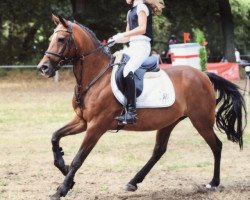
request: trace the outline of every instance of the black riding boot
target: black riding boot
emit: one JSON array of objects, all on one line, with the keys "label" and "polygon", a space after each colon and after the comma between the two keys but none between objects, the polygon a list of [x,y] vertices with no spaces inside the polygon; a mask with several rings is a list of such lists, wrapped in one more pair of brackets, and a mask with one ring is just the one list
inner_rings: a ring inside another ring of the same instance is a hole
[{"label": "black riding boot", "polygon": [[127,102],[125,114],[124,114],[120,116],[116,117],[117,118],[115,119],[124,124],[132,124],[136,123],[136,91],[134,79],[134,75],[133,72],[130,72],[125,78],[126,90],[125,95],[127,99]]}]

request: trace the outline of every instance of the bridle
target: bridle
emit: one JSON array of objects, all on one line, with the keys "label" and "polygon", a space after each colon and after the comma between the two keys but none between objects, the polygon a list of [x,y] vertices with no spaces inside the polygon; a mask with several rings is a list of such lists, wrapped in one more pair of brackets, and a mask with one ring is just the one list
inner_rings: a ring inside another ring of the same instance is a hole
[{"label": "bridle", "polygon": [[[69,36],[67,40],[60,53],[50,51],[46,51],[45,54],[46,55],[50,55],[55,56],[59,58],[60,58],[60,60],[55,68],[57,70],[64,65],[68,64],[68,63],[76,61],[81,58],[83,57],[79,55],[77,55],[78,50],[77,46],[73,37],[72,24],[73,23],[69,22],[69,25],[67,29],[56,29],[54,32],[54,34],[61,31],[69,33]],[[70,52],[70,47],[72,43],[73,42],[75,49],[75,56],[69,57],[66,56],[66,51]]]},{"label": "bridle", "polygon": [[[78,52],[78,48],[73,36],[72,22],[68,21],[69,25],[67,29],[58,29],[53,32],[56,33],[62,31],[69,33],[69,36],[65,44],[60,53],[50,51],[46,51],[44,55],[50,55],[58,57],[60,59],[55,68],[56,70],[60,69],[63,65],[65,65],[69,63],[73,63],[79,60],[81,60],[81,70],[80,74],[82,74],[83,66],[83,62],[85,58],[86,57],[92,54],[97,52],[102,49],[112,44],[113,42],[114,41],[109,42],[104,45],[101,45],[94,49],[89,52],[83,54],[79,53]],[[74,74],[77,82],[77,84],[75,88],[75,92],[76,102],[80,108],[82,108],[81,101],[82,96],[87,93],[88,90],[105,74],[108,70],[110,68],[119,63],[112,64],[112,59],[110,59],[110,61],[108,65],[101,71],[99,75],[92,80],[84,89],[80,89],[82,88],[81,82],[82,84],[82,76],[80,76],[80,80],[78,80],[74,70]],[[72,42],[73,42],[75,49],[75,55],[67,58],[66,54],[70,52],[72,50],[70,48],[72,44]],[[76,65],[73,65],[73,69],[74,69],[75,66]]]},{"label": "bridle", "polygon": [[[60,58],[61,59],[58,63],[56,69],[58,69],[62,66],[72,62],[76,61],[80,59],[84,60],[84,58],[106,47],[111,45],[113,42],[112,40],[111,42],[104,44],[106,45],[101,45],[94,49],[89,52],[82,54],[77,54],[78,52],[78,48],[73,36],[72,22],[68,21],[69,25],[67,29],[56,29],[54,32],[54,34],[58,32],[62,31],[66,32],[70,34],[61,52],[59,53],[50,51],[46,51],[45,54],[46,55],[52,55]],[[66,57],[66,50],[70,51],[70,47],[72,43],[73,42],[75,49],[75,55],[71,57]]]}]

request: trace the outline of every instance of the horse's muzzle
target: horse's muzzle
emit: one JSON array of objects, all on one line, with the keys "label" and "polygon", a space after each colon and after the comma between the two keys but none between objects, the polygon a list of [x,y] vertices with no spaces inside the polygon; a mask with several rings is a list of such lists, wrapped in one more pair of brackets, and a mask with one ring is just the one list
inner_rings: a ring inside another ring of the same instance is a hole
[{"label": "horse's muzzle", "polygon": [[52,67],[48,65],[44,64],[40,65],[38,65],[38,69],[41,73],[43,75],[47,77],[51,77],[55,76],[55,69]]}]

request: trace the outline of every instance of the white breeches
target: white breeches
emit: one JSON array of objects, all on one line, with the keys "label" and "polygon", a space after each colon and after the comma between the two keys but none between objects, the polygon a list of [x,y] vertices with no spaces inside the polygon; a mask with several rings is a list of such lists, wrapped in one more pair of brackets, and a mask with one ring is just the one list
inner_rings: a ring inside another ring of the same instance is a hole
[{"label": "white breeches", "polygon": [[129,61],[127,63],[124,68],[123,75],[125,77],[128,75],[130,71],[135,72],[149,56],[151,51],[151,45],[149,41],[143,40],[134,40],[129,43],[129,47],[123,50],[122,52],[126,54],[130,57]]}]

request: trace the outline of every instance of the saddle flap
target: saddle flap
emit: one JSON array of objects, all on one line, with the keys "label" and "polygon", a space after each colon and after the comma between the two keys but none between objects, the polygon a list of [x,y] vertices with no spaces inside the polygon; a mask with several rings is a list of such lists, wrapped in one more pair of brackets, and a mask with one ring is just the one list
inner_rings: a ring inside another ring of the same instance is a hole
[{"label": "saddle flap", "polygon": [[[165,71],[161,70],[158,72],[152,72],[146,73],[146,75],[144,79],[144,86],[143,90],[141,94],[136,100],[136,107],[139,108],[155,108],[168,107],[172,105],[175,101],[175,93],[172,81],[170,79]],[[113,93],[116,98],[121,104],[122,105],[126,105],[127,101],[125,96],[124,95],[118,87],[115,79],[116,73],[118,69],[118,66],[114,66],[112,73],[111,80],[111,86]]]}]

